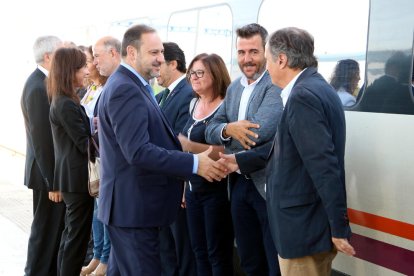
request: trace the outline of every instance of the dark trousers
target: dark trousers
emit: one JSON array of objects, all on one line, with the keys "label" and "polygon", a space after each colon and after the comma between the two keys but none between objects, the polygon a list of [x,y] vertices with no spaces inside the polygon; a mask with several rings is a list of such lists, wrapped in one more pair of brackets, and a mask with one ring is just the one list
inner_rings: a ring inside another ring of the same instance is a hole
[{"label": "dark trousers", "polygon": [[108,225],[108,231],[111,242],[111,249],[108,264],[107,276],[130,276],[156,276],[161,275],[161,267],[159,247],[159,227],[145,228],[125,228]]},{"label": "dark trousers", "polygon": [[58,268],[60,272],[60,276],[79,276],[86,254],[91,230],[94,205],[94,199],[87,193],[68,193],[64,192],[62,195],[66,207],[65,228],[63,233],[58,256]]},{"label": "dark trousers", "polygon": [[63,202],[59,203],[55,203],[49,200],[48,195],[48,191],[44,190],[33,190],[33,221],[31,227],[30,235],[28,243],[27,259],[25,269],[25,276],[54,276],[58,275],[57,262],[58,251],[62,233],[64,226],[65,206]]},{"label": "dark trousers", "polygon": [[268,222],[268,218],[265,200],[260,195],[251,179],[247,179],[242,175],[236,175],[234,184],[232,185],[231,196],[231,211],[238,252],[242,268],[247,275],[255,276],[268,275],[280,275],[278,260],[278,255],[271,236]]},{"label": "dark trousers", "polygon": [[209,192],[192,192],[187,188],[186,193],[187,214],[191,243],[196,258],[197,272],[197,276],[226,276],[233,275],[233,238],[234,240],[230,211],[230,204],[227,193],[227,189]]},{"label": "dark trousers", "polygon": [[159,238],[160,240],[160,255],[162,267],[162,276],[191,276],[196,275],[196,266],[194,254],[191,247],[187,222],[186,209],[180,208],[176,221],[169,226],[160,228]]}]

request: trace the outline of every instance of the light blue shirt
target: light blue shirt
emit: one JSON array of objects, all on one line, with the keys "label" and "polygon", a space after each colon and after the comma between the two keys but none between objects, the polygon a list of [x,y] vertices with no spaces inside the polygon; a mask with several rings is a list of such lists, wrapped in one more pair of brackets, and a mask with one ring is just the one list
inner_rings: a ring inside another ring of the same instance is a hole
[{"label": "light blue shirt", "polygon": [[[136,76],[137,76],[142,83],[146,88],[151,95],[158,107],[158,105],[154,93],[151,87],[147,81],[141,76],[140,75],[134,68],[127,64],[123,62],[120,64],[129,70]],[[193,155],[193,167],[192,172],[193,174],[197,174],[198,164],[199,163],[198,156],[194,154]]]}]

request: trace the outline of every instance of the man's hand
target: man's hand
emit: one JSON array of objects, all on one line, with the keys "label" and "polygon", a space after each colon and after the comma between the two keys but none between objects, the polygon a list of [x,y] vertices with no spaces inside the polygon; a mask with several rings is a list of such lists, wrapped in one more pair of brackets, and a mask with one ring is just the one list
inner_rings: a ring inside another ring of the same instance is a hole
[{"label": "man's hand", "polygon": [[239,167],[236,160],[235,155],[236,154],[224,154],[220,152],[220,154],[219,152],[220,158],[217,162],[226,167],[229,174],[236,171],[239,170]]},{"label": "man's hand", "polygon": [[234,139],[238,140],[245,149],[250,149],[250,145],[253,146],[255,145],[255,142],[250,139],[253,137],[257,139],[258,138],[258,134],[250,130],[251,128],[255,128],[256,129],[260,127],[258,124],[252,123],[250,121],[246,120],[242,120],[236,122],[228,123],[226,128],[223,132],[223,137],[226,138],[231,137]]},{"label": "man's hand", "polygon": [[341,238],[336,238],[332,237],[332,241],[338,251],[342,252],[347,255],[352,256],[356,253],[354,249],[347,239]]},{"label": "man's hand", "polygon": [[197,174],[201,176],[210,182],[216,181],[220,181],[223,178],[228,174],[227,171],[226,167],[217,162],[213,161],[208,155],[212,152],[213,148],[211,145],[207,150],[197,155],[199,160],[198,168],[197,170]]},{"label": "man's hand", "polygon": [[53,202],[57,203],[62,201],[62,195],[60,191],[50,191],[48,194],[49,200],[53,201]]}]

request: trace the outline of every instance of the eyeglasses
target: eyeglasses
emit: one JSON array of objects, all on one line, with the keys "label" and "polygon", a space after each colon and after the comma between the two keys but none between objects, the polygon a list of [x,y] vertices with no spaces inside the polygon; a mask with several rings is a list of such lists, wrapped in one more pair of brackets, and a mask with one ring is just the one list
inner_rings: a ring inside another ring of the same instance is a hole
[{"label": "eyeglasses", "polygon": [[195,70],[197,71],[190,70],[188,73],[188,78],[190,78],[194,76],[194,75],[198,78],[202,78],[204,75],[205,71],[201,70]]}]

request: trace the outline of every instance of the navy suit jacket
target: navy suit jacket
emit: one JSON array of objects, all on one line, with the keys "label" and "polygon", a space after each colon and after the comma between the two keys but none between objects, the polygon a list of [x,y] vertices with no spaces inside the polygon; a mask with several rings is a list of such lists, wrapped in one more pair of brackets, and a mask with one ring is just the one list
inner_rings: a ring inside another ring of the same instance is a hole
[{"label": "navy suit jacket", "polygon": [[21,99],[21,106],[25,124],[27,145],[26,146],[26,152],[25,173],[24,184],[29,188],[39,190],[58,190],[57,186],[53,184],[54,172],[54,153],[53,142],[49,117],[49,111],[50,107],[47,95],[45,82],[46,76],[41,70],[36,69],[29,77],[26,81]]},{"label": "navy suit jacket", "polygon": [[[193,97],[194,98],[193,90],[191,86],[188,82],[186,78],[183,78],[170,93],[165,102],[161,108],[170,123],[175,134],[178,135],[183,129],[188,120],[189,116],[189,104]],[[156,96],[158,103],[159,103],[165,90]]]},{"label": "navy suit jacket", "polygon": [[331,250],[333,245],[331,241],[332,236],[339,238],[347,238],[351,235],[347,214],[344,165],[345,135],[345,117],[339,97],[332,87],[326,82],[316,69],[311,67],[306,69],[297,80],[292,90],[284,109],[275,139],[267,169],[267,202],[270,228],[279,255],[283,258],[297,258]]},{"label": "navy suit jacket", "polygon": [[124,66],[120,66],[110,77],[106,83],[99,102],[99,131],[101,166],[100,205],[98,216],[105,224],[121,227],[154,227],[170,225],[175,219],[180,205],[183,189],[183,178],[191,175],[193,166],[193,155],[181,152],[181,147],[167,120],[152,97],[137,76]]}]

